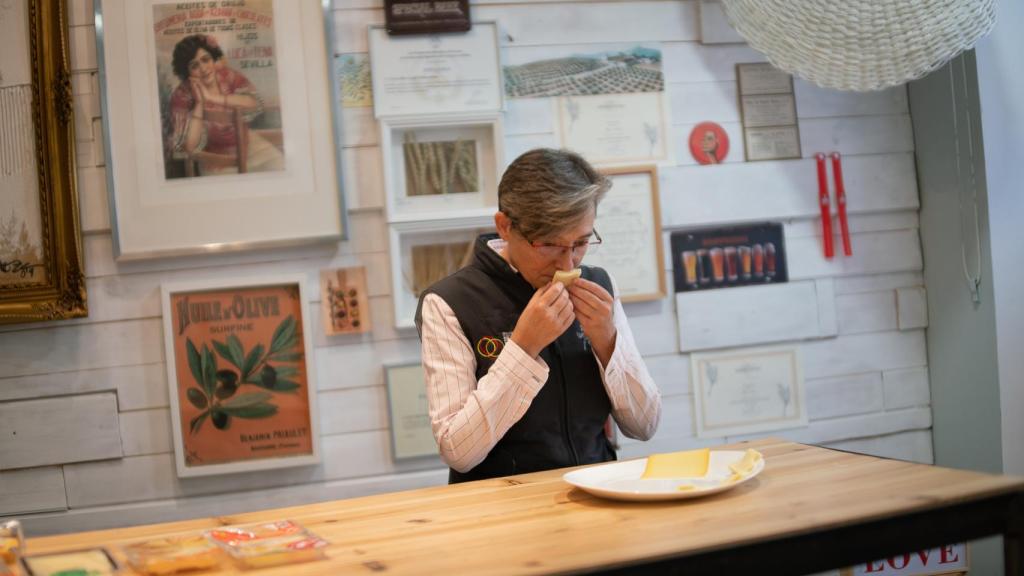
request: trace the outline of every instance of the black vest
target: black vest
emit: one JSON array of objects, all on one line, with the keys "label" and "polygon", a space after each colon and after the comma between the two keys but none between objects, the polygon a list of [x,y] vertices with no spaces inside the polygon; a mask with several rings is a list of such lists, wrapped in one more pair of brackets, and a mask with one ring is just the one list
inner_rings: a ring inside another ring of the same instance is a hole
[{"label": "black vest", "polygon": [[[548,379],[525,413],[496,444],[482,462],[466,473],[450,470],[449,482],[454,483],[613,460],[616,456],[604,433],[604,425],[610,413],[611,404],[603,385],[599,365],[578,321],[574,321],[568,330],[539,353],[550,369]],[[434,284],[422,294],[415,318],[418,332],[422,325],[421,313],[423,298],[429,293],[436,293],[452,308],[474,352],[478,380],[488,372],[514,328],[522,311],[536,290],[498,254],[486,244],[495,235],[483,235],[476,240],[472,262],[450,276]],[[581,275],[612,292],[609,276],[600,268],[583,266]]]}]

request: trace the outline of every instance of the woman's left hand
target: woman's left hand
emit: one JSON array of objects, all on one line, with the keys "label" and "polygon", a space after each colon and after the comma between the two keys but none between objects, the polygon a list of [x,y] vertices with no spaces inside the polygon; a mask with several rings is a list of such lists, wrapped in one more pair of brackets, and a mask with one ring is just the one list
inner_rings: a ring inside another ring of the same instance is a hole
[{"label": "woman's left hand", "polygon": [[603,364],[607,364],[614,348],[616,333],[614,322],[614,299],[605,289],[596,283],[578,277],[569,287],[569,294],[577,317],[585,334],[593,346]]}]

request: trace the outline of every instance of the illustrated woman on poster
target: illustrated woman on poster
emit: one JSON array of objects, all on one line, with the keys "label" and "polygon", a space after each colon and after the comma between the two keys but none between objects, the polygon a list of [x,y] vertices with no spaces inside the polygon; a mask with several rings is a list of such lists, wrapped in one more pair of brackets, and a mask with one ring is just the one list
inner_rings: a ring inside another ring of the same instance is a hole
[{"label": "illustrated woman on poster", "polygon": [[191,35],[180,40],[174,47],[172,61],[173,70],[180,82],[170,96],[167,134],[167,149],[173,159],[198,162],[198,176],[239,172],[239,133],[247,135],[246,170],[250,172],[281,170],[285,166],[282,152],[263,136],[247,129],[240,132],[234,118],[236,109],[247,126],[264,112],[263,101],[253,85],[245,75],[229,67],[224,60],[224,55],[215,38],[205,35]]}]

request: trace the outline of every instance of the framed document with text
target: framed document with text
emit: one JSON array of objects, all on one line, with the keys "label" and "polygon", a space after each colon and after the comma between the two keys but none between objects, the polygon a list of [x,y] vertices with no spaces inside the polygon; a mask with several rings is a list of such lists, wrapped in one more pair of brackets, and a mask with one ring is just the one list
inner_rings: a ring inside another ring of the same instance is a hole
[{"label": "framed document with text", "polygon": [[367,32],[371,59],[374,106],[374,114],[378,117],[414,116],[494,112],[503,109],[503,94],[499,61],[497,24],[493,22],[476,22],[467,33],[402,36],[389,36],[383,27],[371,26]]},{"label": "framed document with text", "polygon": [[421,363],[415,363],[385,366],[385,372],[393,458],[397,460],[438,455],[438,447],[433,435],[429,413],[424,371]]},{"label": "framed document with text", "polygon": [[587,96],[565,96],[557,98],[559,144],[580,154],[593,164],[626,164],[666,162],[671,158],[669,142],[666,136],[666,127],[670,125],[664,92],[638,92],[625,94],[606,94]]},{"label": "framed document with text", "polygon": [[737,349],[712,353],[693,353],[690,358],[697,436],[701,438],[716,438],[806,426],[808,421],[800,352],[798,347],[765,347]]},{"label": "framed document with text", "polygon": [[304,274],[263,279],[163,285],[162,300],[169,391],[176,467],[179,478],[315,464],[319,462],[319,439],[317,431],[316,385]]},{"label": "framed document with text", "polygon": [[656,300],[664,297],[666,292],[660,218],[657,168],[653,165],[602,170],[612,181],[612,187],[598,207],[594,228],[602,238],[602,243],[586,253],[584,264],[605,268],[615,280],[618,293],[623,302]]},{"label": "framed document with text", "polygon": [[137,259],[341,239],[344,231],[339,148],[335,146],[340,130],[338,83],[332,81],[330,4],[315,0],[215,0],[203,2],[179,2],[171,0],[105,0],[96,7],[97,37],[107,160],[108,190],[115,257],[121,260]]}]

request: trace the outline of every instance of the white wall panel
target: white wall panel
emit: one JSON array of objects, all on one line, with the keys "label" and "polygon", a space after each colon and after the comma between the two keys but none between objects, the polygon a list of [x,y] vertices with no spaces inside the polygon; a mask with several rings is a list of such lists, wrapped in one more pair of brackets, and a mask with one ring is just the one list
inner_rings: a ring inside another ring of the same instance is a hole
[{"label": "white wall panel", "polygon": [[[851,233],[861,233],[903,230],[917,230],[919,226],[919,220],[916,210],[899,211],[882,213],[852,214],[848,215],[848,226]],[[809,237],[823,237],[820,218],[805,218],[786,222],[786,238]],[[837,254],[842,248],[839,218],[833,211],[832,228]]]},{"label": "white wall panel", "polygon": [[75,26],[69,27],[68,41],[70,46],[70,68],[77,71],[90,70],[97,70],[97,53],[95,41],[95,27],[87,25],[85,26]]},{"label": "white wall panel", "polygon": [[344,146],[350,148],[370,147],[379,145],[379,128],[378,123],[374,117],[372,107],[354,107],[342,109],[342,135]]},{"label": "white wall panel", "polygon": [[925,406],[930,405],[930,388],[927,368],[922,367],[887,371],[883,373],[885,404],[886,409],[894,409]]},{"label": "white wall panel", "polygon": [[689,356],[676,353],[646,357],[645,362],[649,373],[656,384],[662,396],[692,394],[692,389],[690,383],[690,367]]},{"label": "white wall panel", "polygon": [[898,318],[899,329],[904,330],[928,327],[928,317],[926,289],[922,286],[899,288],[896,292],[897,296]]},{"label": "white wall panel", "polygon": [[807,380],[805,385],[808,416],[810,420],[816,420],[881,411],[884,406],[882,376],[880,372],[867,373],[829,378]]},{"label": "white wall panel", "polygon": [[62,468],[58,466],[44,467],[0,472],[0,516],[67,510],[67,505]]},{"label": "white wall panel", "polygon": [[169,409],[165,408],[133,411],[120,413],[120,427],[124,456],[136,456],[169,453],[173,451],[171,415]]},{"label": "white wall panel", "polygon": [[676,304],[678,316],[680,351],[689,351],[731,347],[823,337],[832,334],[823,334],[822,326],[835,326],[835,320],[820,321],[821,314],[835,314],[835,308],[820,309],[816,282],[791,282],[787,283],[676,293]]},{"label": "white wall panel", "polygon": [[922,269],[923,264],[919,238],[916,231],[895,231],[864,234],[851,234],[851,242],[854,255],[847,257],[838,254],[830,260],[824,259],[821,241],[817,238],[795,238],[786,242],[787,258],[790,280],[832,276],[879,274],[895,272],[918,271]]},{"label": "white wall panel", "polygon": [[118,263],[113,258],[111,238],[109,234],[86,235],[83,241],[87,277],[92,278],[100,276],[172,270],[185,270],[212,267],[223,270],[228,267],[243,264],[276,262],[308,258],[330,258],[336,255],[355,255],[387,251],[386,226],[382,210],[369,210],[349,214],[348,239],[339,243],[320,243],[284,248],[231,253],[221,253],[198,256],[159,259]]},{"label": "white wall panel", "polygon": [[75,395],[95,392],[116,390],[119,411],[165,407],[169,405],[164,362],[152,364],[56,372],[26,376],[0,378],[0,401]]},{"label": "white wall panel", "polygon": [[353,148],[344,148],[343,153],[343,186],[348,210],[378,209],[382,210],[385,204],[383,182],[383,170],[381,153],[378,146],[362,146]]},{"label": "white wall panel", "polygon": [[122,448],[115,393],[104,392],[92,394],[0,403],[0,468],[7,470],[122,457]]},{"label": "white wall panel", "polygon": [[507,136],[538,134],[550,134],[557,124],[557,112],[555,108],[556,98],[545,97],[541,98],[506,98],[506,109],[504,119],[504,131]]},{"label": "white wall panel", "polygon": [[900,288],[920,286],[924,284],[923,275],[919,272],[911,272],[907,273],[897,273],[862,276],[843,277],[835,279],[835,287],[837,295],[886,290],[892,290]]},{"label": "white wall panel", "polygon": [[831,339],[805,342],[801,344],[805,379],[818,378],[922,366],[926,364],[925,337],[924,332],[919,330],[907,332],[889,332],[851,335],[844,335]]},{"label": "white wall panel", "polygon": [[854,294],[842,295],[835,298],[835,304],[838,311],[838,324],[839,332],[843,334],[889,331],[898,329],[897,325],[895,292],[890,291],[882,292],[867,292]]},{"label": "white wall panel", "polygon": [[[796,442],[816,444],[835,442],[858,438],[873,437],[914,430],[928,430],[931,426],[931,411],[925,407],[905,410],[868,414],[816,421],[812,421],[808,427],[775,432],[773,434]],[[738,436],[729,438],[729,442],[755,439],[757,436]]]},{"label": "white wall panel", "polygon": [[[815,118],[801,119],[799,125],[802,153],[805,158],[812,158],[817,152],[826,153],[837,151],[843,155],[843,175],[846,176],[846,156],[909,152],[914,151],[912,126],[909,115],[895,115],[836,118]],[[829,178],[833,178],[830,169]]]},{"label": "white wall panel", "polygon": [[729,23],[720,2],[713,0],[698,0],[698,6],[700,26],[700,40],[702,44],[744,43],[745,41]]},{"label": "white wall panel", "polygon": [[[756,221],[819,216],[815,162],[810,159],[746,163],[737,165],[668,167],[660,170],[661,185],[660,190],[663,226],[672,228],[729,222]],[[913,157],[909,154],[848,157],[844,162],[844,177],[848,198],[848,213],[854,214],[912,209],[919,207]]]},{"label": "white wall panel", "polygon": [[736,80],[735,63],[766,62],[765,56],[746,45],[728,45],[704,46],[690,42],[673,42],[663,44],[663,56],[665,79],[668,83],[691,82],[727,82]]},{"label": "white wall panel", "polygon": [[319,390],[323,391],[348,388],[383,385],[383,365],[418,362],[420,358],[420,341],[414,337],[399,340],[338,346],[317,349],[316,355],[317,369],[319,376]]},{"label": "white wall panel", "polygon": [[[729,81],[673,83],[666,86],[670,101],[673,123],[679,125],[692,125],[705,121],[739,123],[740,117],[736,80]],[[742,140],[737,141],[730,139],[730,148],[742,151]]]},{"label": "white wall panel", "polygon": [[369,386],[367,387],[333,390],[319,393],[317,401],[320,417],[320,433],[325,436],[345,433],[384,430],[389,428],[387,397],[386,389],[382,386]]},{"label": "white wall panel", "polygon": [[0,362],[4,376],[24,376],[57,372],[163,362],[163,345],[160,319],[150,319],[101,324],[25,330],[14,332],[0,333]]}]

